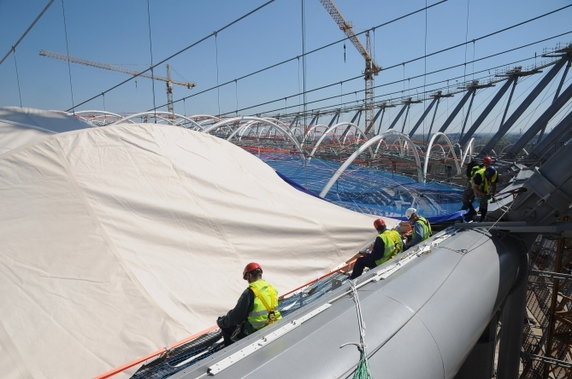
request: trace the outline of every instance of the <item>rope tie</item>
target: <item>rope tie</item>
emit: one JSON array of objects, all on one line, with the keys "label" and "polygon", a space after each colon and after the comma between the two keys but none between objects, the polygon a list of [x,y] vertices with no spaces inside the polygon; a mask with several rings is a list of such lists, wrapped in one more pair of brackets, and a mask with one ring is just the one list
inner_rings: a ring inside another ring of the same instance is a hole
[{"label": "rope tie", "polygon": [[340,348],[344,347],[348,345],[355,345],[360,353],[360,359],[354,375],[352,379],[371,379],[372,377],[369,368],[367,358],[365,339],[365,326],[362,315],[361,308],[357,291],[356,283],[353,281],[349,281],[351,288],[352,298],[355,304],[359,331],[360,333],[360,343],[346,343],[340,346]]}]

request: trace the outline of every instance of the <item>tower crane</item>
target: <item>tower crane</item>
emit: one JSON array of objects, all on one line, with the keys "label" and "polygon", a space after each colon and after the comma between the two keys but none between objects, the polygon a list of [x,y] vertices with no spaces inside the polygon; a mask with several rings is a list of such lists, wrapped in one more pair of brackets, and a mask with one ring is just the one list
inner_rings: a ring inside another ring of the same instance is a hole
[{"label": "tower crane", "polygon": [[61,54],[41,49],[39,55],[47,57],[89,66],[103,69],[111,71],[119,72],[134,76],[138,76],[152,79],[162,81],[166,83],[167,99],[167,103],[168,111],[173,114],[174,113],[173,104],[173,90],[172,85],[174,84],[184,86],[190,89],[195,87],[195,83],[173,81],[170,76],[170,66],[166,64],[167,77],[163,77],[140,72],[133,70],[124,69],[110,64],[95,62],[84,59]]},{"label": "tower crane", "polygon": [[346,35],[365,60],[364,78],[365,82],[364,101],[366,118],[365,134],[371,137],[373,129],[373,114],[374,84],[374,75],[377,75],[382,68],[376,64],[370,53],[370,45],[369,32],[366,33],[366,47],[363,46],[353,30],[351,24],[347,21],[345,19],[332,0],[320,0],[320,2],[336,23],[338,26]]}]

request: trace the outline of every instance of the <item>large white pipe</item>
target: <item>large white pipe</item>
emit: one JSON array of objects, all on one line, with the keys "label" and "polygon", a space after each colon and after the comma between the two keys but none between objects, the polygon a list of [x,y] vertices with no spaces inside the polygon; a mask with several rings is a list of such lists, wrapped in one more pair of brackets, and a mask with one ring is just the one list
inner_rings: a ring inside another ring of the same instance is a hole
[{"label": "large white pipe", "polygon": [[[434,244],[427,253],[416,256],[406,265],[394,268],[394,274],[375,276],[396,262],[390,262],[367,273],[358,278],[358,298],[365,325],[364,333],[369,366],[374,378],[454,378],[482,334],[515,284],[521,262],[518,244],[507,242],[491,235],[484,229],[456,231],[449,229],[426,242]],[[359,351],[351,343],[359,343],[360,337],[355,304],[348,292],[349,285],[344,285],[324,298],[294,312],[280,321],[238,342],[191,367],[176,374],[172,378],[197,378],[208,373],[216,378],[250,377],[255,378],[344,378],[352,376],[359,361]],[[403,258],[411,257],[413,252]]]}]

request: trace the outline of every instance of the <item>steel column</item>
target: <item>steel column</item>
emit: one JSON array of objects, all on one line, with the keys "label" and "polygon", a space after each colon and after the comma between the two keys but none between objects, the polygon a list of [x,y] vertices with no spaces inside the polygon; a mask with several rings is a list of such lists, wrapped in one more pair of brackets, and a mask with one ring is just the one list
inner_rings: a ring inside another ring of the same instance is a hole
[{"label": "steel column", "polygon": [[540,131],[544,129],[549,121],[568,101],[572,96],[572,83],[543,113],[528,129],[526,133],[513,145],[507,153],[508,158],[513,157]]},{"label": "steel column", "polygon": [[462,146],[466,144],[474,134],[475,132],[480,126],[484,120],[489,114],[499,101],[508,89],[509,87],[515,79],[514,77],[510,77],[506,82],[499,90],[495,96],[479,116],[467,133],[467,134],[462,137],[459,143]]},{"label": "steel column", "polygon": [[398,114],[388,129],[388,130],[392,130],[404,112],[408,106],[408,104],[404,104],[402,108],[399,112]]},{"label": "steel column", "polygon": [[412,138],[413,135],[418,128],[421,124],[432,108],[438,100],[440,96],[436,95],[433,100],[424,112],[420,118],[409,133],[409,137]]},{"label": "steel column", "polygon": [[549,158],[544,156],[550,148],[554,152],[558,150],[555,148],[562,144],[572,137],[572,111],[552,130],[552,132],[538,144],[534,148],[530,153],[530,157],[538,159],[543,158],[543,160]]},{"label": "steel column", "polygon": [[492,150],[501,138],[505,135],[524,112],[556,75],[557,73],[567,61],[567,58],[563,58],[556,62],[554,66],[541,80],[509,118],[499,129],[496,133],[482,150],[483,154]]},{"label": "steel column", "polygon": [[459,102],[455,108],[444,123],[438,131],[444,133],[448,127],[457,115],[464,105],[470,96],[476,92],[476,87],[471,87]]}]

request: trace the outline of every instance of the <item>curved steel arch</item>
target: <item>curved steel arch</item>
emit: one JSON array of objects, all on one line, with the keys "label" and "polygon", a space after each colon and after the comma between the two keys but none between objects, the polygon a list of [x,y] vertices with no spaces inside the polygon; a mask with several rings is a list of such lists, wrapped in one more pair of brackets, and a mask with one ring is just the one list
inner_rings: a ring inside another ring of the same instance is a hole
[{"label": "curved steel arch", "polygon": [[[88,113],[95,113],[113,116],[121,119],[123,116],[119,114],[113,112],[97,110],[85,110],[83,111],[79,111],[75,112],[75,115],[80,115]],[[67,114],[72,115],[74,114],[66,111]]]},{"label": "curved steel arch", "polygon": [[[193,121],[196,119],[200,119],[199,121],[212,121],[219,122],[221,119],[218,117],[212,115],[204,114],[201,114],[197,115],[193,115],[188,117],[194,120]],[[194,121],[197,122],[199,122],[198,121]]]},{"label": "curved steel arch", "polygon": [[[362,130],[356,125],[352,123],[349,124],[350,127],[353,126],[356,132],[362,136],[364,140],[367,140],[368,138]],[[342,144],[345,144],[349,133],[349,130],[347,134],[346,132],[342,141]]]},{"label": "curved steel arch", "polygon": [[[197,123],[193,120],[185,116],[180,114],[162,111],[150,111],[146,112],[142,112],[130,115],[119,120],[109,125],[113,125],[128,121],[134,123],[132,120],[133,118],[140,117],[146,115],[154,115],[152,116],[161,115],[176,116],[176,117],[184,119],[192,123],[197,127],[202,129],[201,125]],[[160,118],[167,120],[170,124],[175,125],[173,122],[162,117]]]},{"label": "curved steel arch", "polygon": [[[85,111],[81,111],[75,112],[75,116],[79,116],[81,119],[89,124],[93,127],[99,127],[109,125],[113,123],[102,125],[97,125],[92,122],[92,121],[83,116],[85,114],[101,114],[107,116],[113,116],[113,117],[118,119],[122,119],[124,116],[113,112],[97,110],[83,110]],[[72,116],[74,116],[74,113],[66,112],[62,112]]]},{"label": "curved steel arch", "polygon": [[319,195],[322,199],[325,197],[333,185],[339,178],[343,172],[347,169],[356,158],[372,145],[381,140],[387,135],[396,135],[407,140],[412,146],[417,165],[418,177],[418,181],[423,183],[423,176],[422,178],[420,159],[415,145],[407,135],[393,130],[389,130],[379,135],[373,137],[367,141],[362,145],[341,165],[321,191]]},{"label": "curved steel arch", "polygon": [[450,148],[453,155],[457,171],[458,176],[461,172],[461,168],[459,164],[459,161],[454,150],[453,144],[451,142],[448,136],[444,133],[440,132],[436,132],[431,138],[429,142],[425,156],[423,171],[423,182],[426,182],[427,172],[430,153],[434,142],[438,137],[443,137],[447,143]]},{"label": "curved steel arch", "polygon": [[406,142],[400,149],[404,149],[407,148],[407,143],[411,145],[417,165],[418,177],[418,181],[422,183],[421,163],[417,145],[410,139],[408,135],[402,133],[395,130],[388,130],[377,136],[383,137],[379,139],[379,141],[373,156],[374,159],[376,155],[382,142],[385,142],[385,137],[388,136],[393,135],[398,137]]},{"label": "curved steel arch", "polygon": [[349,126],[353,126],[358,129],[357,125],[354,124],[350,122],[342,122],[332,126],[327,129],[314,146],[313,150],[312,151],[308,157],[309,160],[313,157],[319,146],[323,141],[328,134],[340,126],[349,125]]},{"label": "curved steel arch", "polygon": [[[311,126],[308,130],[303,137],[301,144],[303,146],[305,143],[308,137],[313,131],[319,127],[323,127],[328,128],[328,126],[324,124],[316,124],[312,126]],[[326,133],[324,131],[324,133],[322,135]]]},{"label": "curved steel arch", "polygon": [[462,150],[459,144],[459,148],[462,156],[461,165],[462,166],[464,165],[466,160],[468,156],[472,156],[473,152],[473,146],[474,138],[472,138],[467,142],[464,152],[463,149]]},{"label": "curved steel arch", "polygon": [[[238,117],[225,120],[217,123],[203,130],[204,133],[209,133],[214,130],[222,126],[239,121],[256,121],[266,123],[283,132],[294,144],[300,153],[303,160],[306,160],[302,149],[299,143],[295,137],[291,134],[288,128],[283,127],[283,126],[263,118],[247,116],[243,117]],[[228,142],[232,138],[239,132],[244,129],[251,127],[254,123],[249,123],[240,126],[235,130],[231,134],[227,139]]]}]

